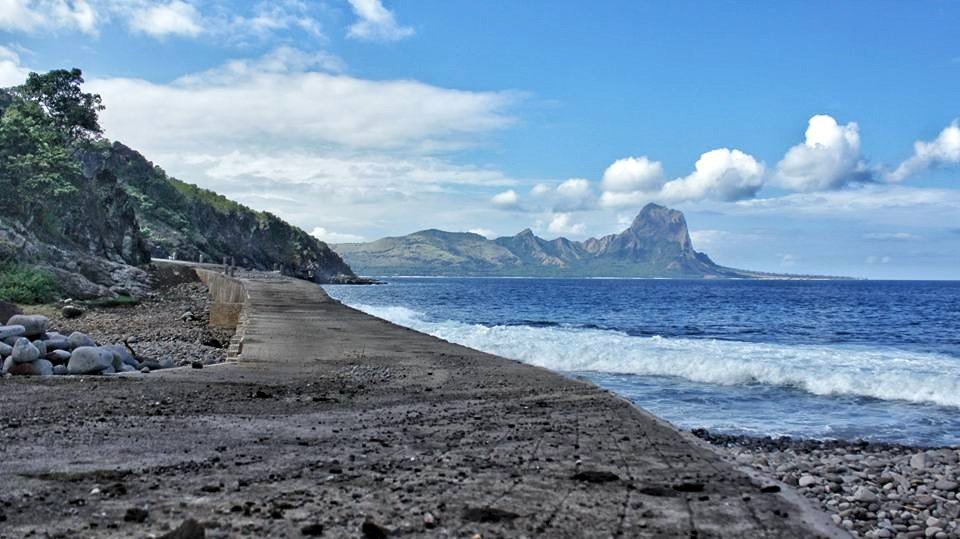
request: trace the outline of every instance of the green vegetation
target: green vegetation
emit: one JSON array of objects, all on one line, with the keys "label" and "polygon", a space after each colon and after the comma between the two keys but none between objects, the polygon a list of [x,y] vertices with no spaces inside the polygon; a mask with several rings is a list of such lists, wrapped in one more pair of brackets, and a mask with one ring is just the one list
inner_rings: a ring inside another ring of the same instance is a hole
[{"label": "green vegetation", "polygon": [[80,302],[82,305],[90,307],[106,308],[121,307],[132,307],[138,305],[141,301],[137,298],[132,296],[118,296],[116,297],[108,297],[91,300]]},{"label": "green vegetation", "polygon": [[22,304],[38,304],[53,301],[59,292],[54,276],[47,272],[28,266],[6,263],[0,266],[0,301],[4,301]]}]

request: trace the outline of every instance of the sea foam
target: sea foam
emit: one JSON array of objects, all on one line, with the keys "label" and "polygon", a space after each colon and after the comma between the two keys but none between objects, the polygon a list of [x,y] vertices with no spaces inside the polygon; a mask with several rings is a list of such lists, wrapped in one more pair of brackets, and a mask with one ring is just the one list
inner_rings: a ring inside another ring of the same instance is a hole
[{"label": "sea foam", "polygon": [[960,407],[960,361],[946,355],[899,350],[895,348],[829,345],[790,345],[719,340],[630,336],[618,331],[557,326],[553,327],[516,325],[506,326],[488,326],[448,320],[433,321],[422,313],[400,306],[382,306],[356,304],[351,306],[374,316],[462,345],[558,371],[588,371],[646,376],[673,376],[697,382],[722,385],[759,384],[794,387],[816,395],[852,395],[887,400],[897,400]]}]

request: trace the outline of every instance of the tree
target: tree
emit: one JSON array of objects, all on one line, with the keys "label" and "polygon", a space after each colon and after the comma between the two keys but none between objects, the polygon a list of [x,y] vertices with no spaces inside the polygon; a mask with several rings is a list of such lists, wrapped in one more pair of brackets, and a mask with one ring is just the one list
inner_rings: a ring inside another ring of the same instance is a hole
[{"label": "tree", "polygon": [[92,139],[103,133],[98,120],[98,112],[104,109],[100,95],[82,92],[81,85],[84,81],[81,70],[77,68],[54,70],[44,74],[30,73],[25,83],[14,90],[23,98],[37,103],[66,137],[68,142]]}]

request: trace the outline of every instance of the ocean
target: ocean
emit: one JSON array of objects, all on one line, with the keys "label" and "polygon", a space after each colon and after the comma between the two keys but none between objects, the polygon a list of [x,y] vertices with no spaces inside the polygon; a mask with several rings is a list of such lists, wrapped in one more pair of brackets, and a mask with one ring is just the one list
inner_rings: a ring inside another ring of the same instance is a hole
[{"label": "ocean", "polygon": [[678,426],[745,435],[883,441],[927,446],[960,445],[960,282],[575,279],[418,278],[390,278],[381,286],[324,286],[331,296],[369,314],[466,346],[591,380]]}]

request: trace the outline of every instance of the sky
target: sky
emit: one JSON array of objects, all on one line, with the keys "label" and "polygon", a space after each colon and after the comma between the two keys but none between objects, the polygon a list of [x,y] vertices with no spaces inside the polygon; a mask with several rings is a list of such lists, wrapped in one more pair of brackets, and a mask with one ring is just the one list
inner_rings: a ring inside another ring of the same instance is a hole
[{"label": "sky", "polygon": [[0,0],[0,87],[18,84],[32,71],[80,67],[88,90],[101,94],[107,107],[100,116],[108,138],[130,145],[174,177],[217,191],[252,208],[273,212],[328,242],[367,241],[433,227],[503,237],[529,227],[543,237],[581,239],[618,232],[650,201],[684,211],[695,246],[723,265],[770,272],[841,275],[879,279],[960,279],[960,32],[960,3],[872,1],[696,2],[452,0],[347,0],[247,2],[219,0]]}]

